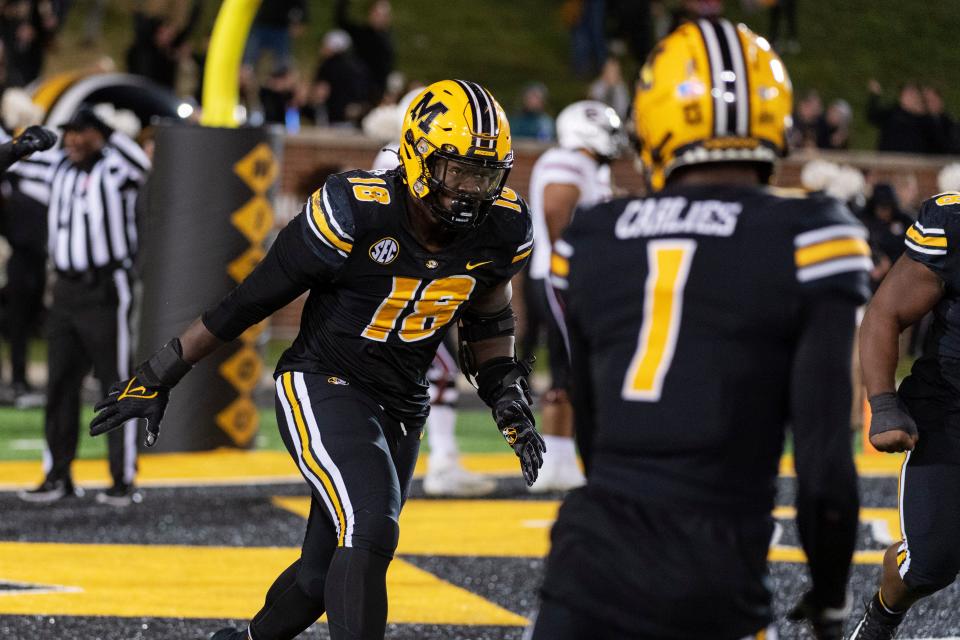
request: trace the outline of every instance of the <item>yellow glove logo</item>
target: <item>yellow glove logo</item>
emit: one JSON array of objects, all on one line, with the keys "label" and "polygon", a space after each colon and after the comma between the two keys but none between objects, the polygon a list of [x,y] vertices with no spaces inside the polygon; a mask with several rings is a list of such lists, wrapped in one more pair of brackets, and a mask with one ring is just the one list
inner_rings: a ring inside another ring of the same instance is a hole
[{"label": "yellow glove logo", "polygon": [[119,396],[117,400],[119,401],[126,398],[145,399],[151,399],[157,397],[158,392],[148,393],[146,387],[142,385],[134,386],[136,382],[136,378],[132,377],[128,383],[125,389]]},{"label": "yellow glove logo", "polygon": [[514,445],[517,440],[518,435],[516,428],[512,427],[507,427],[502,430],[502,433],[507,442],[510,446]]}]

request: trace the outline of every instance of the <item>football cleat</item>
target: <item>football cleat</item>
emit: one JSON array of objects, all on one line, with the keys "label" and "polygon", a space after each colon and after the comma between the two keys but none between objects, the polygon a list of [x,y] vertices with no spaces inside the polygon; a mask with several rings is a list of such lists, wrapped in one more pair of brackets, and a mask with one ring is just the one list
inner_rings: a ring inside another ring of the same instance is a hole
[{"label": "football cleat", "polygon": [[883,610],[876,595],[867,605],[863,616],[848,640],[889,640],[895,637],[896,631],[905,614],[891,614]]},{"label": "football cleat", "polygon": [[532,493],[565,492],[582,486],[587,482],[575,458],[571,460],[559,458],[548,453],[544,456],[544,460],[537,479],[528,489]]},{"label": "football cleat", "polygon": [[103,492],[99,493],[96,497],[96,501],[101,504],[105,504],[116,507],[126,507],[135,503],[139,504],[144,499],[142,494],[133,484],[115,484]]},{"label": "football cleat", "polygon": [[74,487],[72,481],[68,479],[64,480],[52,480],[48,478],[43,481],[39,486],[32,490],[19,492],[18,497],[26,502],[39,503],[52,503],[66,498],[79,497],[83,495],[83,491]]},{"label": "football cleat", "polygon": [[439,497],[476,497],[488,495],[496,489],[496,481],[492,478],[471,472],[465,469],[457,459],[444,464],[430,464],[423,483],[424,491],[428,496]]}]

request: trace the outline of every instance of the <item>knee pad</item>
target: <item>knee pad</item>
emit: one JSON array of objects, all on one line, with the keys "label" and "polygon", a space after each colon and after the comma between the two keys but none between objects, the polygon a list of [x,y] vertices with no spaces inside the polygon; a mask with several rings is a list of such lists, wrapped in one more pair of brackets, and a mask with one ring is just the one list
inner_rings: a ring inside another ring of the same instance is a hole
[{"label": "knee pad", "polygon": [[390,559],[392,558],[397,546],[399,538],[399,526],[396,517],[384,514],[357,513],[354,521],[351,546],[368,550]]}]

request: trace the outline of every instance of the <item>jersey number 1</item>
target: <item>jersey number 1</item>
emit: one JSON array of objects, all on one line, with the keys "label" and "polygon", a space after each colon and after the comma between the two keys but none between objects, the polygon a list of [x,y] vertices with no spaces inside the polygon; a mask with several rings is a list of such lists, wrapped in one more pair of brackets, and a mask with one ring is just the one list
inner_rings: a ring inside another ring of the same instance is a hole
[{"label": "jersey number 1", "polygon": [[412,312],[405,317],[396,333],[403,342],[415,342],[429,338],[451,321],[460,305],[467,301],[477,282],[472,276],[456,275],[427,282],[417,298],[422,281],[414,278],[394,277],[391,292],[381,303],[370,322],[362,333],[363,337],[385,343],[390,333],[394,331],[398,320],[410,303],[415,300]]},{"label": "jersey number 1", "polygon": [[639,332],[638,345],[625,376],[621,394],[623,399],[630,401],[658,402],[661,396],[664,379],[672,361],[680,326],[683,303],[683,295],[696,245],[694,240],[672,239],[652,241],[647,244],[648,272],[645,284],[643,321]]}]

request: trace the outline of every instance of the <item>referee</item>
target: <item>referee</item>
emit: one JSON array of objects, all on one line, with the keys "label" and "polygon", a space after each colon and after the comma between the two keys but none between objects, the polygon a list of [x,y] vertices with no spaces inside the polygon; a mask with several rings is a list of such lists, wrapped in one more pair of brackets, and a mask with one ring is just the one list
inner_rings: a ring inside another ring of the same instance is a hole
[{"label": "referee", "polygon": [[[136,199],[151,164],[138,145],[122,133],[114,131],[89,107],[82,106],[63,126],[63,147],[22,161],[12,168],[26,181],[33,181],[48,187],[48,251],[56,276],[48,319],[48,398],[45,420],[46,451],[44,457],[45,480],[35,489],[20,493],[22,499],[33,502],[51,502],[77,494],[71,478],[71,464],[76,454],[79,430],[80,396],[83,380],[92,367],[105,395],[112,381],[129,377],[131,360],[131,313],[133,306],[134,273],[132,269],[137,249]],[[136,469],[135,421],[110,434],[108,445],[112,486],[97,496],[97,501],[121,507],[141,500],[134,484]]]}]

